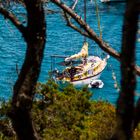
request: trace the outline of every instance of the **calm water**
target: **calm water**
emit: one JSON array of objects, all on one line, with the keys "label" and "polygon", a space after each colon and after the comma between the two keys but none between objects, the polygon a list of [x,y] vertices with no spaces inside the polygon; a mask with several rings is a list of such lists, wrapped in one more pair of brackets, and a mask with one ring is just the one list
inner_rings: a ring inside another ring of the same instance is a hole
[{"label": "calm water", "polygon": [[[12,88],[17,77],[16,70],[16,65],[17,63],[20,70],[23,61],[26,48],[26,46],[20,33],[12,26],[10,22],[4,20],[2,16],[0,16],[0,74],[0,98],[7,99],[12,95]],[[47,24],[47,41],[46,48],[44,54],[44,58],[41,72],[40,76],[39,81],[45,82],[48,77],[48,72],[50,69],[51,63],[50,57],[52,54],[67,55],[78,52],[81,48],[83,41],[83,37],[68,27],[65,26],[65,22],[60,14],[54,14],[46,16]],[[107,42],[114,48],[119,51],[120,50],[121,42],[123,16],[125,5],[123,4],[118,4],[106,5],[99,2],[99,6],[101,22],[101,26],[103,34],[103,39]],[[110,101],[111,103],[115,103],[118,96],[118,92],[114,87],[114,82],[112,79],[112,70],[114,71],[117,77],[117,81],[120,82],[120,73],[119,64],[116,60],[111,57],[109,60],[107,68],[104,71],[101,78],[104,83],[104,87],[101,89],[96,89],[92,90],[93,94],[93,99],[101,99]],[[92,3],[88,3],[87,21],[97,34],[99,34],[97,23],[96,13],[95,8]],[[89,44],[89,50],[91,54],[101,55],[103,53],[93,41],[88,40]],[[83,17],[83,6],[81,3],[77,8],[77,10]],[[140,58],[138,58],[140,52],[140,48],[137,47],[137,61],[140,65]],[[60,10],[51,3],[48,7],[56,10]],[[20,8],[15,7],[16,11],[20,11]],[[137,92],[140,88],[139,84],[137,87]],[[137,41],[137,46],[140,45]]]}]

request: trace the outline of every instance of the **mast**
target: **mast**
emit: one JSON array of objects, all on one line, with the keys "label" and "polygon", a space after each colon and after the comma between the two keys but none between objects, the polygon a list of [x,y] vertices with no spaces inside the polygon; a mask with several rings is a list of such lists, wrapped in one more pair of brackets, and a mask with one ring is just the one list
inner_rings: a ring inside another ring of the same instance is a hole
[{"label": "mast", "polygon": [[[87,11],[87,5],[86,0],[84,0],[84,19],[85,23],[86,21],[87,16],[86,18]],[[86,42],[87,38],[86,40],[86,36],[84,36],[84,42]]]},{"label": "mast", "polygon": [[[87,11],[87,2],[88,1],[84,0],[84,19],[85,23],[86,21],[87,16],[86,18]],[[87,56],[83,57],[83,64],[86,65],[87,63]],[[84,44],[85,44],[87,40],[86,36],[84,36]]]}]

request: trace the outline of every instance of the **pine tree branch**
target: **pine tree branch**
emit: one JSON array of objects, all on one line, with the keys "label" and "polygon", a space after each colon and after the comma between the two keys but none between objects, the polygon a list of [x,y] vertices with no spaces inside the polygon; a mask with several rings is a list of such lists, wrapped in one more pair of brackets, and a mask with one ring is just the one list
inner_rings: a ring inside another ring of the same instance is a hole
[{"label": "pine tree branch", "polygon": [[73,10],[74,10],[78,2],[78,0],[75,0],[71,8]]},{"label": "pine tree branch", "polygon": [[52,2],[62,9],[74,19],[81,27],[82,28],[87,32],[92,39],[93,40],[98,44],[101,48],[102,49],[106,52],[109,53],[109,54],[117,59],[120,59],[120,54],[117,52],[106,43],[99,37],[96,35],[96,34],[89,26],[84,20],[81,20],[83,19],[70,8],[62,2],[59,0],[51,0]]},{"label": "pine tree branch", "polygon": [[76,26],[70,21],[71,17],[67,15],[65,11],[64,12],[64,17],[67,23],[67,26],[71,27],[72,29],[78,32],[82,35],[87,37],[90,38],[90,37],[87,33],[82,31],[81,29]]},{"label": "pine tree branch", "polygon": [[14,14],[8,11],[2,7],[0,7],[0,15],[1,13],[4,17],[5,18],[9,19],[18,30],[23,34],[25,32],[25,28],[22,24],[16,17]]}]

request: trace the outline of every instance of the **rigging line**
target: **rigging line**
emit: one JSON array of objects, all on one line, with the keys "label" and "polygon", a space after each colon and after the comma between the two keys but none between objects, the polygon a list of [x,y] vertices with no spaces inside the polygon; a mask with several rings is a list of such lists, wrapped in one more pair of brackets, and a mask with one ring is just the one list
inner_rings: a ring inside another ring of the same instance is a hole
[{"label": "rigging line", "polygon": [[99,8],[98,7],[97,0],[94,0],[96,8],[96,14],[98,22],[98,28],[100,33],[100,37],[102,40],[102,33],[100,21]]},{"label": "rigging line", "polygon": [[[84,0],[84,19],[85,23],[86,21],[87,16],[86,18],[87,11],[87,5],[86,0]],[[84,36],[84,42],[86,42],[86,36]]]},{"label": "rigging line", "polygon": [[119,92],[120,92],[120,88],[119,83],[118,83],[116,74],[112,67],[111,63],[109,66],[110,66],[112,73],[112,78],[114,81],[114,88]]}]

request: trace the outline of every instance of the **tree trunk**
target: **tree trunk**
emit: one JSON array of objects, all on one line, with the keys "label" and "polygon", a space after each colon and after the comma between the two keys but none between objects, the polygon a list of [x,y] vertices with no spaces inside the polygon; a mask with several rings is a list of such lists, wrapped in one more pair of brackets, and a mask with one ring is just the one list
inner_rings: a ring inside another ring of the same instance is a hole
[{"label": "tree trunk", "polygon": [[124,18],[123,35],[122,42],[121,61],[121,78],[122,76],[121,85],[121,92],[118,100],[117,107],[117,129],[113,139],[118,140],[130,140],[132,137],[133,128],[134,110],[134,95],[136,84],[135,65],[135,46],[137,30],[138,18],[139,13],[137,8],[138,1],[136,0],[127,0],[126,10]]},{"label": "tree trunk", "polygon": [[38,0],[24,0],[27,11],[27,17],[28,21],[26,29],[24,33],[23,32],[23,36],[27,44],[27,49],[25,58],[21,71],[17,80],[14,86],[14,93],[12,101],[12,109],[10,115],[15,130],[19,139],[22,140],[35,140],[39,139],[36,132],[32,121],[31,112],[33,98],[35,93],[34,89],[38,78],[39,76],[41,65],[43,57],[43,54],[45,46],[46,30],[46,25],[44,11],[42,3]]}]

